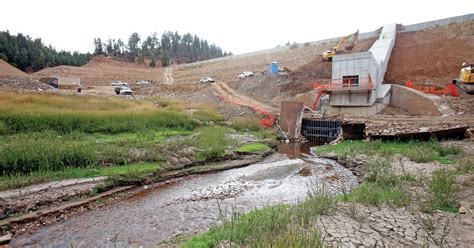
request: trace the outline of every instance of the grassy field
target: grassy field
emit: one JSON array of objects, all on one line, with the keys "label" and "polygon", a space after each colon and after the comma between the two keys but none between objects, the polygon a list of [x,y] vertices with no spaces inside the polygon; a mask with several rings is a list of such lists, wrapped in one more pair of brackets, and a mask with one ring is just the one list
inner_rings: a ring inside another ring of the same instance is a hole
[{"label": "grassy field", "polygon": [[58,179],[145,173],[160,169],[173,169],[164,166],[168,156],[176,152],[174,148],[193,147],[197,150],[192,161],[203,161],[224,157],[243,144],[228,137],[230,133],[251,133],[263,139],[272,139],[274,135],[261,129],[254,120],[244,120],[245,125],[225,126],[220,123],[225,119],[207,106],[191,106],[180,102],[153,98],[139,101],[85,96],[67,96],[55,94],[28,94],[0,93],[0,190],[24,186],[35,183]]},{"label": "grassy field", "polygon": [[345,141],[335,145],[317,147],[313,150],[318,154],[323,154],[331,152],[338,154],[336,155],[345,156],[351,154],[358,154],[375,155],[383,157],[386,156],[391,156],[395,154],[400,154],[405,156],[415,162],[423,162],[438,161],[444,164],[453,164],[453,158],[462,153],[461,149],[457,147],[442,147],[439,142],[435,141],[425,142],[418,142],[414,141],[410,142],[392,142],[374,141],[370,142],[360,141]]}]

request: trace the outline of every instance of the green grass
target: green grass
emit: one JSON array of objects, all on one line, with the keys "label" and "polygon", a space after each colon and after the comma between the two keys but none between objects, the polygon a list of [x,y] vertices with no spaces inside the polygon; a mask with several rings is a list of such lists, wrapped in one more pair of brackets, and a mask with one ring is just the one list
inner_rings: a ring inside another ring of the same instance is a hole
[{"label": "green grass", "polygon": [[237,247],[323,247],[324,242],[324,238],[315,227],[314,222],[319,215],[331,214],[335,210],[336,198],[327,194],[324,188],[311,187],[308,193],[308,199],[302,203],[294,206],[282,204],[270,207],[255,210],[243,215],[232,212],[229,218],[225,218],[222,212],[223,225],[212,228],[207,232],[192,238],[185,243],[184,247],[215,247],[215,244],[220,241],[230,241]]},{"label": "green grass", "polygon": [[456,192],[458,188],[455,177],[453,172],[443,169],[441,170],[435,171],[431,177],[427,182],[427,189],[431,194],[433,198],[431,203],[433,208],[442,210],[457,209],[459,206],[456,196]]},{"label": "green grass", "polygon": [[145,130],[137,132],[128,132],[116,134],[110,134],[96,133],[91,136],[98,141],[107,142],[133,141],[148,140],[152,140],[156,142],[164,142],[168,138],[174,136],[185,136],[190,135],[194,132],[190,130],[180,129],[166,129],[157,131],[151,130]]},{"label": "green grass", "polygon": [[345,201],[353,201],[367,205],[379,206],[384,203],[397,207],[406,206],[411,202],[410,196],[402,187],[414,180],[412,176],[407,174],[403,175],[399,175],[395,174],[391,166],[390,159],[381,158],[367,165],[366,172],[365,181],[361,184],[349,194],[345,194],[342,199]]},{"label": "green grass", "polygon": [[220,126],[201,127],[197,132],[197,135],[189,138],[187,142],[190,146],[191,145],[196,147],[201,150],[195,155],[198,160],[207,160],[207,159],[223,157],[227,154],[226,148],[230,146],[234,143],[226,137],[226,134],[234,131],[232,129]]},{"label": "green grass", "polygon": [[410,202],[410,196],[399,187],[392,188],[388,187],[381,187],[379,184],[371,182],[364,182],[355,189],[349,194],[347,199],[350,201],[354,201],[365,205],[369,205],[378,206],[384,203],[399,207],[408,205]]},{"label": "green grass", "polygon": [[315,148],[314,150],[316,154],[325,154],[333,152],[341,156],[346,156],[350,154],[364,154],[372,156],[374,155],[382,157],[387,157],[396,154],[404,155],[414,162],[425,162],[438,161],[444,164],[450,164],[454,163],[454,158],[458,155],[462,153],[461,149],[453,146],[447,147],[442,146],[439,142],[433,140],[428,142],[421,142],[415,141],[407,142],[389,141],[385,142],[381,141],[344,141],[335,145],[327,145]]},{"label": "green grass", "polygon": [[261,143],[251,143],[253,144],[249,144],[241,146],[236,149],[237,152],[244,153],[252,153],[271,150],[271,149],[268,145]]},{"label": "green grass", "polygon": [[138,130],[161,129],[173,128],[191,130],[199,126],[198,122],[185,113],[164,109],[146,101],[127,101],[122,99],[81,96],[73,96],[26,94],[0,93],[0,128],[2,133],[12,133],[54,131],[65,134],[73,132],[98,133],[110,133],[133,132]]},{"label": "green grass", "polygon": [[38,183],[57,180],[73,178],[85,178],[103,176],[111,176],[152,172],[161,168],[161,163],[140,163],[138,164],[131,164],[120,166],[99,167],[81,168],[66,168],[60,171],[37,171],[27,174],[20,174],[4,176],[0,177],[0,190],[22,187]]}]

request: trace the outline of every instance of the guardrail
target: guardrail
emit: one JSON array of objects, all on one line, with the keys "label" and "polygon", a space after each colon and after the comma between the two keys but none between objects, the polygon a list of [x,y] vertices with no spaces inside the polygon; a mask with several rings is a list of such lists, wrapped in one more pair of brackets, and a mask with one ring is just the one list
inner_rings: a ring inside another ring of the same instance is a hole
[{"label": "guardrail", "polygon": [[319,90],[327,92],[348,91],[361,91],[374,90],[375,86],[370,78],[346,78],[342,79],[327,79],[319,80],[313,84],[313,88]]}]

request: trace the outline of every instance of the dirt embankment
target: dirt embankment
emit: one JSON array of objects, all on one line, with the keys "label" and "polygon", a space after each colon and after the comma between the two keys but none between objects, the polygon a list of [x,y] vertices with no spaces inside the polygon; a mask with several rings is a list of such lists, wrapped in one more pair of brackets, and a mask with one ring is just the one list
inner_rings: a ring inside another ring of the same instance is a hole
[{"label": "dirt embankment", "polygon": [[[287,92],[293,95],[310,91],[312,88],[312,84],[319,79],[330,79],[332,75],[332,66],[331,62],[323,61],[322,55],[317,55],[314,60],[300,67],[296,70],[291,72],[289,76],[291,81],[285,85],[281,87],[281,92]],[[377,37],[373,37],[368,39],[362,40],[354,47],[351,53],[355,52],[359,52],[366,51],[370,48],[377,39]]]},{"label": "dirt embankment", "polygon": [[132,63],[103,56],[97,56],[90,61],[85,65],[81,67],[67,66],[61,66],[46,68],[33,74],[33,77],[37,78],[54,76],[65,77],[79,77],[84,84],[91,85],[108,85],[115,81],[124,81],[130,83],[134,83],[138,81],[145,80],[156,82],[160,82],[163,80],[162,73],[162,68],[152,68],[147,65],[147,63],[143,64]]},{"label": "dirt embankment", "polygon": [[455,24],[443,27],[437,27],[423,31],[398,33],[395,46],[393,50],[385,77],[385,81],[392,83],[403,83],[410,79],[416,83],[428,83],[441,86],[451,83],[453,79],[459,77],[459,71],[463,62],[474,63],[474,21],[465,23]]},{"label": "dirt embankment", "polygon": [[1,59],[0,60],[0,90],[21,90],[36,91],[51,90],[51,87],[32,78],[24,72],[18,69]]},{"label": "dirt embankment", "polygon": [[1,59],[0,60],[0,77],[28,77],[28,75],[22,71],[18,69]]}]

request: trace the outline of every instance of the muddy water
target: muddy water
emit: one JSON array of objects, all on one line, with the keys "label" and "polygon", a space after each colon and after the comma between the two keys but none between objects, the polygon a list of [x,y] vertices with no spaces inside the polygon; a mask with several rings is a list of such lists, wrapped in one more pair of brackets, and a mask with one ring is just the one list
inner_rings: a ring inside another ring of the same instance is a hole
[{"label": "muddy water", "polygon": [[124,247],[151,246],[180,234],[195,234],[203,231],[219,221],[219,212],[218,201],[221,209],[229,211],[247,212],[255,208],[282,203],[294,203],[304,200],[309,185],[317,185],[324,183],[327,190],[334,193],[339,192],[343,188],[352,189],[358,182],[351,172],[333,161],[311,157],[294,159],[278,154],[261,163],[242,168],[230,170],[208,175],[192,176],[180,179],[158,188],[144,192],[105,208],[90,211],[61,223],[46,227],[33,234],[16,237],[11,243],[12,246],[81,247],[113,246]]}]

